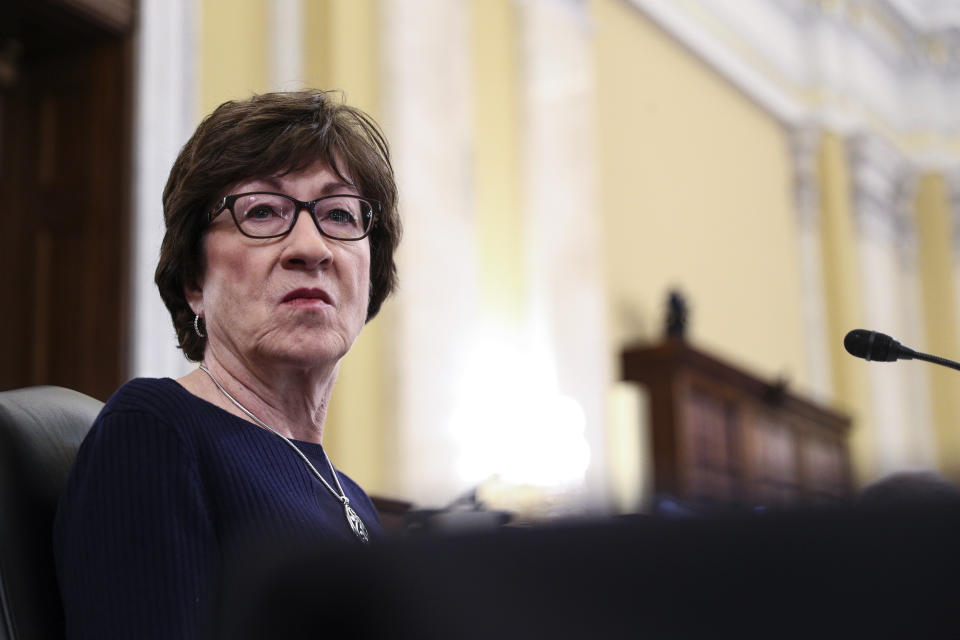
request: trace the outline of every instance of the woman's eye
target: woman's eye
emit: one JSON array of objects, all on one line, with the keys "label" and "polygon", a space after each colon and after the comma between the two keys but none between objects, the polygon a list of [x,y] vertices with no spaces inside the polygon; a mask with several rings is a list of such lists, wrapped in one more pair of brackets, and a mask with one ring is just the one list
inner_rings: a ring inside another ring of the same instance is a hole
[{"label": "woman's eye", "polygon": [[331,211],[327,217],[334,222],[342,224],[350,224],[354,223],[355,219],[352,213],[349,212],[342,209],[337,209],[332,211]]},{"label": "woman's eye", "polygon": [[280,216],[279,212],[272,207],[264,205],[261,205],[250,208],[245,214],[245,219],[262,220],[273,217]]}]

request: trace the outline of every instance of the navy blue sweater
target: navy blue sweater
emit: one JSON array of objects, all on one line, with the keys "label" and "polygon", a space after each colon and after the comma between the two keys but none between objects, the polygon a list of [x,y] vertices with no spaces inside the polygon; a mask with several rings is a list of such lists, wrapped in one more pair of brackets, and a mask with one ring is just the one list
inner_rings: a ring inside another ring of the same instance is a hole
[{"label": "navy blue sweater", "polygon": [[[220,572],[228,552],[258,539],[265,543],[308,538],[318,544],[359,544],[350,530],[339,501],[314,477],[302,460],[278,436],[194,396],[172,379],[134,379],[117,391],[104,408],[81,447],[58,510],[53,534],[59,583],[65,611],[68,638],[195,638],[216,604]],[[341,485],[374,538],[383,535],[374,506],[360,487],[341,472]],[[335,487],[323,449],[318,443],[295,442],[330,484]]]}]

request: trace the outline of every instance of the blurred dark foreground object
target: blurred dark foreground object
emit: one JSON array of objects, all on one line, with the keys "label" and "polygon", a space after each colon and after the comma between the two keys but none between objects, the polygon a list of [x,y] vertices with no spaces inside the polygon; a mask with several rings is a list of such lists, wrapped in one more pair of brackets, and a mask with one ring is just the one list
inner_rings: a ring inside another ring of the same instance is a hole
[{"label": "blurred dark foreground object", "polygon": [[575,523],[531,530],[505,529],[490,533],[451,537],[422,538],[366,549],[339,549],[326,553],[313,549],[261,549],[229,563],[219,637],[235,639],[294,637],[458,639],[673,638],[730,637],[749,638],[935,638],[960,636],[960,553],[960,510],[951,508],[881,510],[862,508],[856,510],[683,520],[629,519],[600,523]]},{"label": "blurred dark foreground object", "polygon": [[889,474],[865,486],[857,498],[862,505],[874,508],[886,507],[890,508],[921,507],[929,508],[960,507],[960,489],[943,475],[931,471],[922,470],[918,471],[902,471]]}]

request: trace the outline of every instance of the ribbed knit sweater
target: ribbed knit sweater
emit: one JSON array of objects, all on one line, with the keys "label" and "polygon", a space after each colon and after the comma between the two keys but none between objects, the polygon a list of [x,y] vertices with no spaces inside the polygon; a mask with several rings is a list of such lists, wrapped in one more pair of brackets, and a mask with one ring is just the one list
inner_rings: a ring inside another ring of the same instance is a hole
[{"label": "ribbed knit sweater", "polygon": [[[340,502],[315,478],[302,460],[276,435],[194,396],[172,379],[135,379],[118,390],[105,406],[82,445],[59,506],[54,529],[54,545],[68,638],[195,638],[215,608],[221,569],[233,549],[261,540],[264,545],[307,538],[318,544],[359,544],[348,527]],[[362,488],[340,472],[341,486],[374,538],[383,536],[375,509]],[[321,444],[295,442],[332,486],[336,488]]]}]

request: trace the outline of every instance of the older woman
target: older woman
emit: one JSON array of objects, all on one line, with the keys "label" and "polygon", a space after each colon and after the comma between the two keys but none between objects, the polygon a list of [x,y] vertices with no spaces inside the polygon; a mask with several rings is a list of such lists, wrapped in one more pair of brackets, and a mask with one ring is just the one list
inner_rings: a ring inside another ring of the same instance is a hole
[{"label": "older woman", "polygon": [[319,544],[367,542],[381,533],[375,508],[360,487],[334,468],[321,446],[326,412],[340,361],[397,283],[393,254],[400,237],[396,190],[387,145],[378,128],[367,116],[321,92],[273,93],[221,105],[199,127],[178,156],[163,194],[166,228],[156,280],[185,356],[201,366],[181,379],[136,379],[123,386],[106,404],[80,451],[59,509],[54,538],[69,637],[185,638],[196,635],[213,601],[227,549],[243,541],[301,537]]}]

